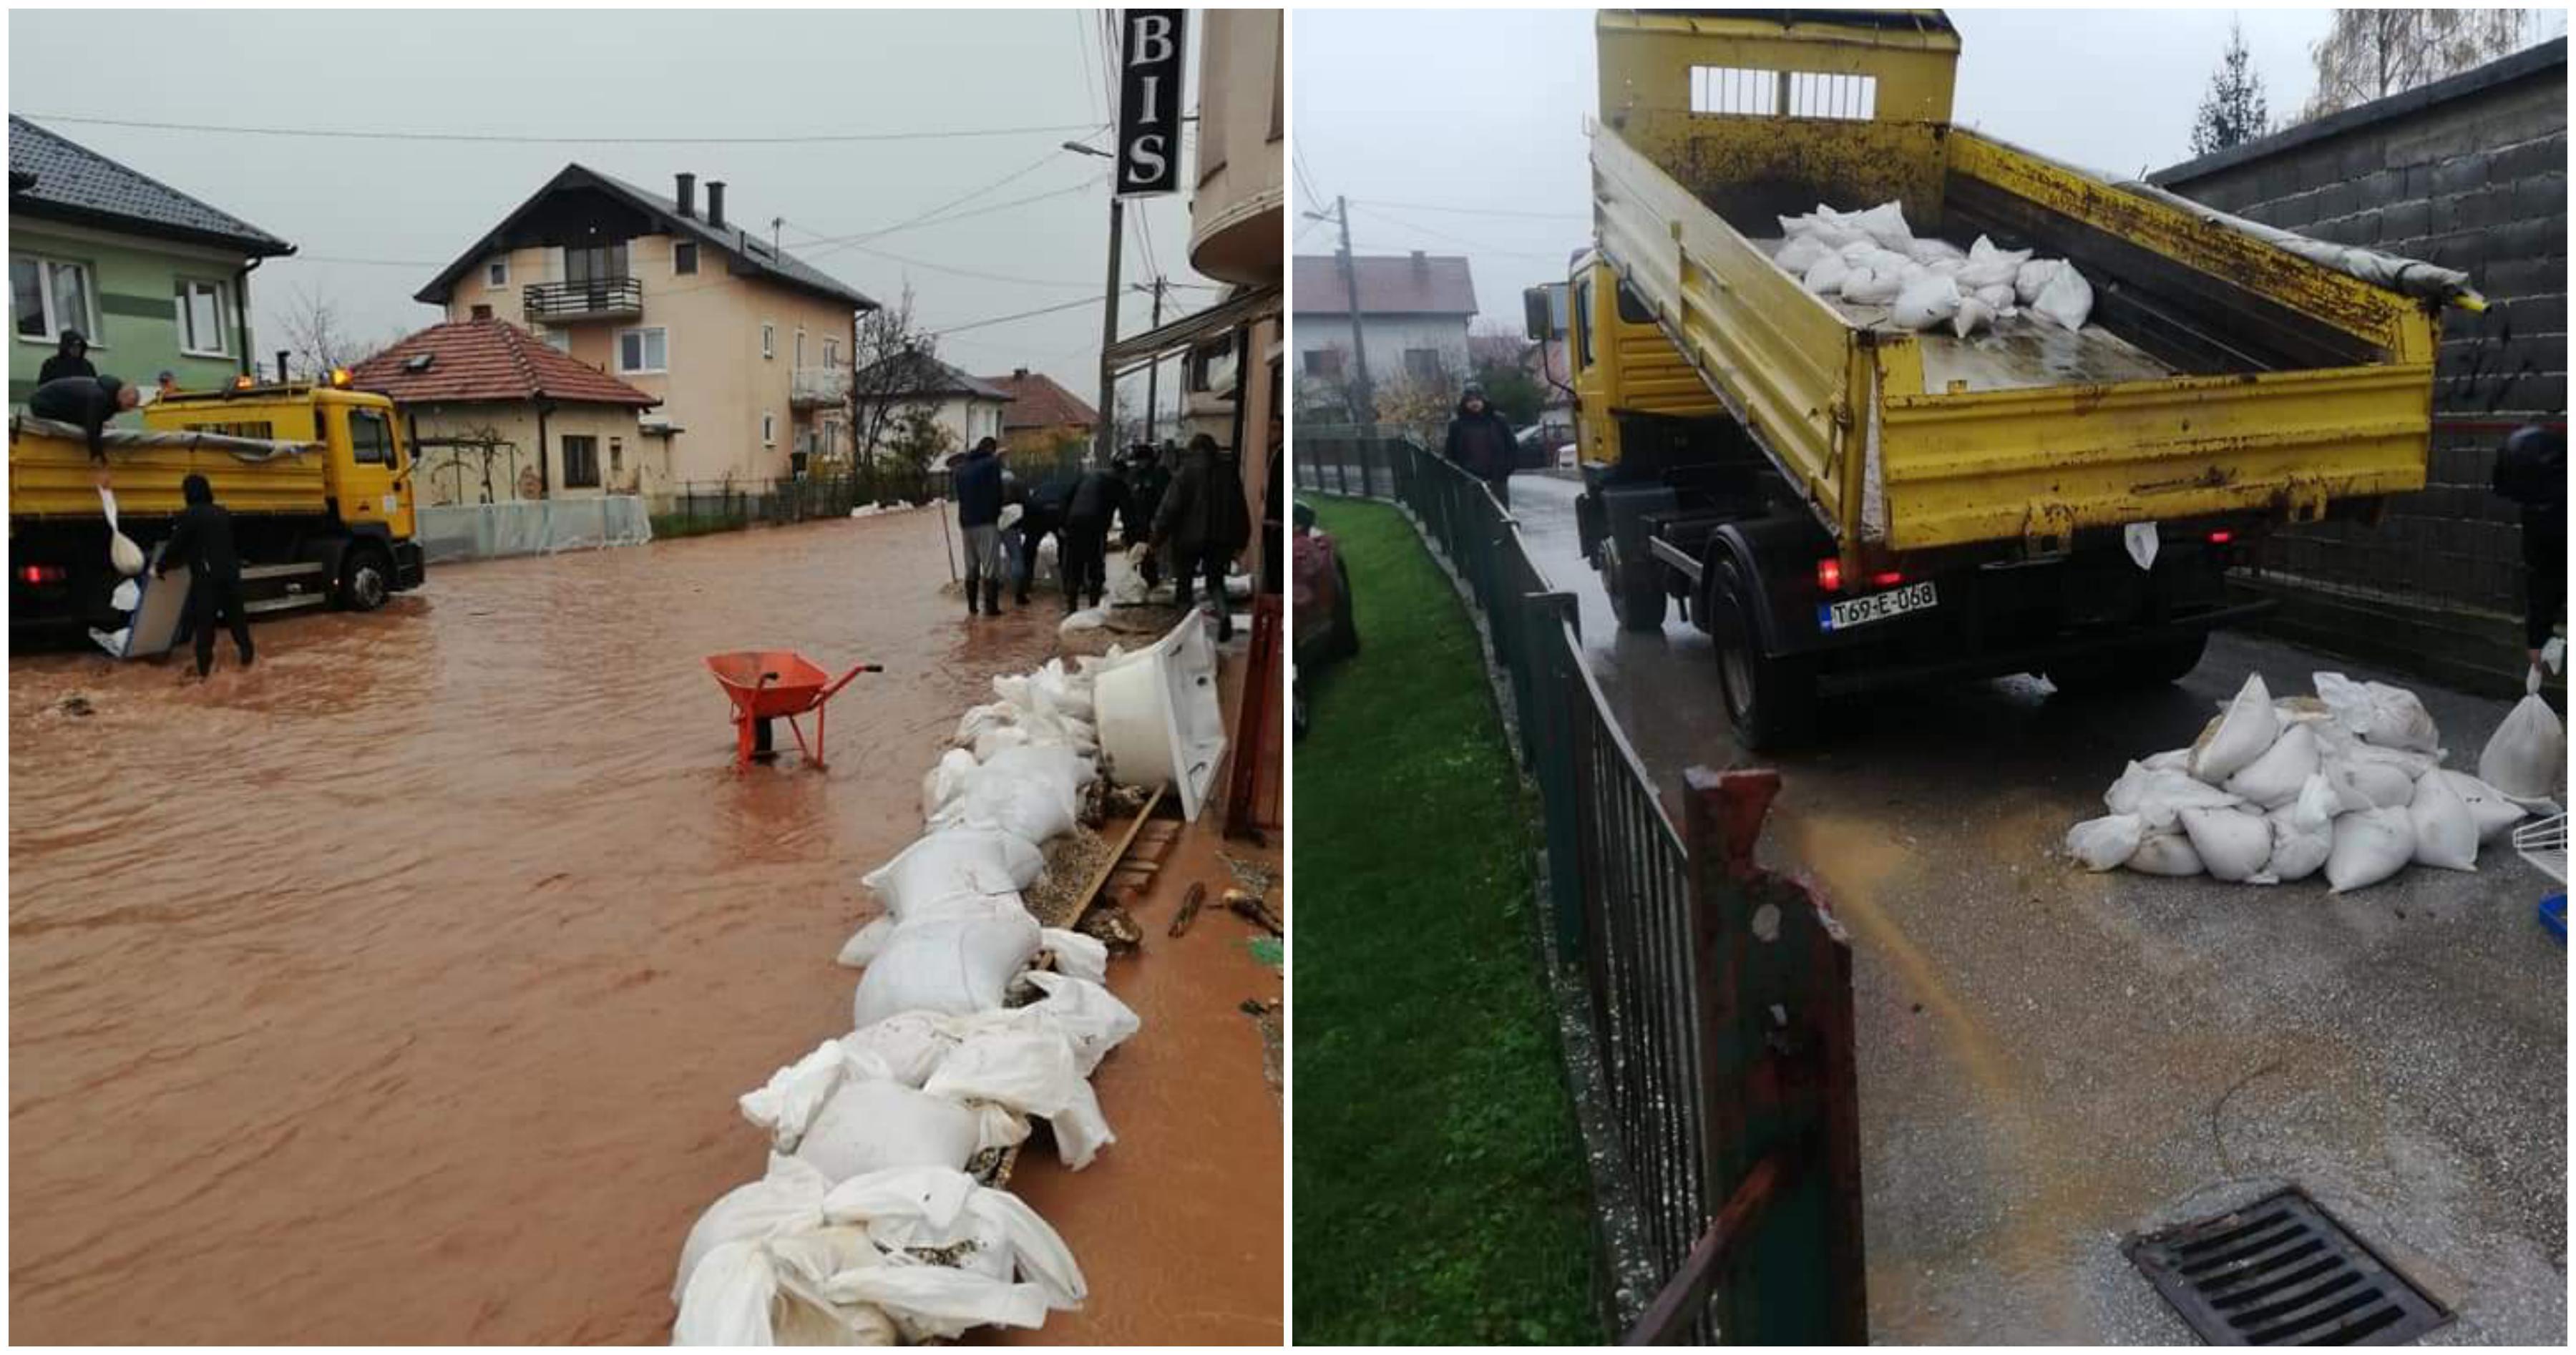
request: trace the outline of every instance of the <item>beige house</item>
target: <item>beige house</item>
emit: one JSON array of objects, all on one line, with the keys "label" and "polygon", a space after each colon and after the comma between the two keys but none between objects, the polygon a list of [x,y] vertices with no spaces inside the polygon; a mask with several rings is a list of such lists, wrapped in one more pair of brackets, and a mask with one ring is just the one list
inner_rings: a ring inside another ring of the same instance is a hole
[{"label": "beige house", "polygon": [[903,439],[902,423],[915,413],[926,415],[943,437],[940,455],[967,450],[984,437],[1000,437],[1004,430],[1004,412],[1011,400],[1010,393],[924,353],[908,352],[887,359],[855,375],[857,401],[854,407],[862,440],[873,427],[880,453]]},{"label": "beige house", "polygon": [[666,439],[644,437],[640,415],[655,404],[656,397],[560,353],[516,324],[496,318],[438,324],[407,337],[351,370],[352,385],[394,399],[416,452],[419,502],[428,505],[495,503],[525,499],[656,493],[670,480]]},{"label": "beige house", "polygon": [[856,316],[876,302],[728,221],[723,182],[709,182],[702,212],[694,174],[679,173],[668,199],[576,164],[564,169],[415,295],[446,310],[450,323],[490,317],[524,326],[543,343],[652,397],[658,406],[641,421],[646,476],[662,479],[641,492],[664,493],[684,483],[751,485],[800,475],[810,460],[846,455],[849,446],[848,401]]}]

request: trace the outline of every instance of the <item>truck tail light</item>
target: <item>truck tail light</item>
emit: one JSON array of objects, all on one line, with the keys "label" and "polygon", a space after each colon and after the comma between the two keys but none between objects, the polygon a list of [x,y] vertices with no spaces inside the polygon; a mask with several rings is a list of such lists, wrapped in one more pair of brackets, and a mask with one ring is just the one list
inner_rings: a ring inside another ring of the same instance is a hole
[{"label": "truck tail light", "polygon": [[1839,592],[1842,586],[1842,568],[1838,558],[1826,558],[1818,561],[1816,567],[1816,582],[1820,592]]},{"label": "truck tail light", "polygon": [[50,565],[26,565],[19,570],[20,579],[27,584],[36,585],[60,582],[67,578],[68,572],[65,567]]},{"label": "truck tail light", "polygon": [[1873,587],[1882,588],[1894,587],[1903,583],[1905,577],[1901,571],[1883,571],[1870,576],[1870,582]]},{"label": "truck tail light", "polygon": [[2214,545],[2224,545],[2230,543],[2234,538],[2234,532],[2227,530],[2216,530],[2209,533],[2208,538],[2209,542]]}]

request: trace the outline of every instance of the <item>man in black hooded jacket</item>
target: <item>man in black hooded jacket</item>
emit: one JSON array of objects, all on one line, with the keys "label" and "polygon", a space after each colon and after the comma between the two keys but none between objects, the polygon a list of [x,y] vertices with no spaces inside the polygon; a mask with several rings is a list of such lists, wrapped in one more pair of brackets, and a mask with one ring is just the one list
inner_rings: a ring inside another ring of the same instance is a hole
[{"label": "man in black hooded jacket", "polygon": [[2567,601],[2567,473],[2564,432],[2534,423],[2509,435],[2495,462],[2492,483],[2495,492],[2521,506],[2521,541],[2526,567],[2526,642],[2528,659],[2537,666]]},{"label": "man in black hooded jacket", "polygon": [[227,623],[244,668],[253,664],[253,650],[241,594],[241,575],[229,512],[215,503],[209,481],[201,474],[189,474],[181,485],[185,504],[156,567],[156,577],[165,577],[172,565],[184,563],[191,570],[192,580],[188,602],[197,671],[201,679],[211,672],[217,622]]},{"label": "man in black hooded jacket", "polygon": [[57,352],[46,359],[40,367],[38,385],[71,376],[94,377],[97,372],[85,356],[89,346],[84,334],[76,329],[65,329],[60,336]]},{"label": "man in black hooded jacket", "polygon": [[118,413],[138,407],[141,392],[114,376],[68,376],[38,385],[28,398],[28,413],[37,418],[72,424],[83,428],[91,461],[103,466],[106,460],[103,439],[106,426]]},{"label": "man in black hooded jacket", "polygon": [[1468,383],[1447,430],[1445,457],[1484,482],[1500,504],[1509,507],[1508,479],[1515,465],[1517,446],[1507,422],[1488,404],[1481,384]]}]

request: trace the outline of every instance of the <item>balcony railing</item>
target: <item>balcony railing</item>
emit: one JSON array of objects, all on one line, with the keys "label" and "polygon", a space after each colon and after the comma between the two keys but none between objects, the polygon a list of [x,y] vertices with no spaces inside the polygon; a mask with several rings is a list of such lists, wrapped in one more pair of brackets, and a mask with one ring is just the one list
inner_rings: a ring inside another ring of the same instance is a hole
[{"label": "balcony railing", "polygon": [[798,367],[792,373],[791,408],[799,410],[829,407],[845,403],[850,396],[852,370],[844,365],[823,367]]},{"label": "balcony railing", "polygon": [[534,284],[523,288],[523,304],[526,317],[530,322],[557,323],[640,317],[642,310],[642,291],[640,279],[632,276]]}]

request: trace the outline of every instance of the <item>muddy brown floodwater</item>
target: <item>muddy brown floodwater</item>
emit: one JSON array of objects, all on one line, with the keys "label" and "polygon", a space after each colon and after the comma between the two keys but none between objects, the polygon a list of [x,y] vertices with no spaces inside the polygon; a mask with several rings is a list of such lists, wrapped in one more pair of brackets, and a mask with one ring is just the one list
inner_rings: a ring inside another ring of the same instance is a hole
[{"label": "muddy brown floodwater", "polygon": [[[171,665],[113,665],[87,653],[12,657],[10,668],[10,1314],[22,1342],[655,1342],[666,1338],[678,1241],[704,1205],[761,1170],[761,1145],[733,1098],[847,1023],[851,976],[832,956],[872,909],[857,877],[918,832],[917,778],[994,672],[1031,666],[1053,649],[1052,607],[969,626],[946,582],[938,524],[925,513],[435,570],[429,587],[369,616],[308,616],[261,627],[261,663],[198,687]],[[750,646],[798,648],[829,668],[879,661],[830,705],[830,769],[731,768],[726,706],[700,656]],[[1126,1105],[1104,1085],[1104,1106],[1126,1139],[1150,1138],[1157,1099]]]}]

